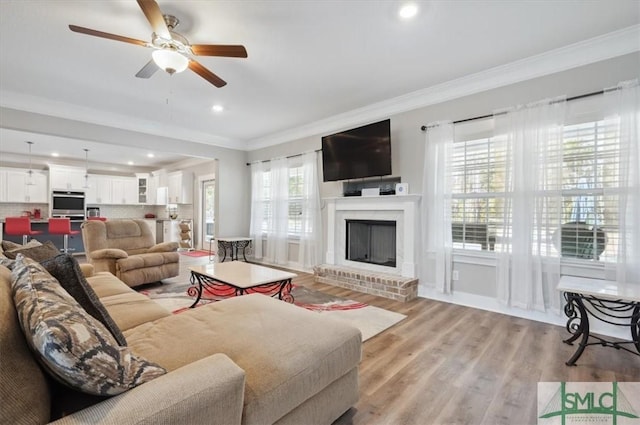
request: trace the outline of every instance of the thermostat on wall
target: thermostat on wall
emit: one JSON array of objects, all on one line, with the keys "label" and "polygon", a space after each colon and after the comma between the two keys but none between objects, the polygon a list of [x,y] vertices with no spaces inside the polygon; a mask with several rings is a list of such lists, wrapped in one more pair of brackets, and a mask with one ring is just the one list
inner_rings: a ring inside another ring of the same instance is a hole
[{"label": "thermostat on wall", "polygon": [[408,183],[397,183],[395,187],[396,195],[407,195],[408,193]]}]

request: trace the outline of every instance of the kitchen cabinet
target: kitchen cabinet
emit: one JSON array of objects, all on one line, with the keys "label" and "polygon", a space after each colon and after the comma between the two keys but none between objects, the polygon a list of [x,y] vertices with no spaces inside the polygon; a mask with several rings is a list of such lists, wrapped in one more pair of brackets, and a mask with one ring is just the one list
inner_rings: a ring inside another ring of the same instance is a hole
[{"label": "kitchen cabinet", "polygon": [[47,179],[47,173],[39,170],[32,170],[31,177],[29,177],[29,169],[19,169],[8,168],[0,170],[0,202],[27,203],[49,203]]},{"label": "kitchen cabinet", "polygon": [[111,176],[90,174],[89,177],[89,186],[86,190],[86,204],[112,204],[111,185]]},{"label": "kitchen cabinet", "polygon": [[112,197],[112,203],[126,205],[138,204],[138,196],[137,179],[132,177],[114,177],[111,181],[112,185],[111,189]]},{"label": "kitchen cabinet", "polygon": [[193,200],[193,172],[176,171],[168,174],[168,203],[174,204],[192,204]]},{"label": "kitchen cabinet", "polygon": [[49,185],[51,190],[77,190],[82,191],[86,189],[85,184],[85,176],[86,172],[85,169],[77,167],[59,166],[55,166],[49,165]]},{"label": "kitchen cabinet", "polygon": [[137,184],[137,198],[139,204],[150,205],[157,205],[157,193],[159,176],[155,175],[146,173],[136,174]]},{"label": "kitchen cabinet", "polygon": [[86,193],[86,204],[124,205],[138,204],[137,179],[133,177],[128,177],[104,175],[89,175],[89,187]]}]

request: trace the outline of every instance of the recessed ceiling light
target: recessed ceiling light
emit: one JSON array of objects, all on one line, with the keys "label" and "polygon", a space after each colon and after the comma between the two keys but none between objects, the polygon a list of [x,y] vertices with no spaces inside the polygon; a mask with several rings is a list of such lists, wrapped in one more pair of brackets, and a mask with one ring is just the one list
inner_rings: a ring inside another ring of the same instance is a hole
[{"label": "recessed ceiling light", "polygon": [[148,153],[147,156],[149,158],[153,158],[156,156],[152,153]]},{"label": "recessed ceiling light", "polygon": [[59,157],[60,155],[60,154],[56,152],[52,152],[51,155],[53,157]]},{"label": "recessed ceiling light", "polygon": [[414,3],[407,3],[402,6],[399,10],[399,16],[403,19],[408,19],[412,18],[417,15],[418,10],[418,6]]},{"label": "recessed ceiling light", "polygon": [[132,161],[128,161],[127,164],[131,166],[132,165],[134,165],[134,162]]},{"label": "recessed ceiling light", "polygon": [[218,104],[214,105],[213,104],[212,109],[213,111],[218,113],[223,111],[224,109],[224,107],[222,105]]}]

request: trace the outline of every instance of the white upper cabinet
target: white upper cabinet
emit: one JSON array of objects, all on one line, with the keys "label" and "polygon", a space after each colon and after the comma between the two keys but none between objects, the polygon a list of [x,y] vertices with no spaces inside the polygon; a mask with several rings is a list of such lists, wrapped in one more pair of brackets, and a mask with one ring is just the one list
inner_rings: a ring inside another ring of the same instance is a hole
[{"label": "white upper cabinet", "polygon": [[86,191],[86,203],[90,205],[94,204],[115,205],[130,205],[138,203],[137,183],[137,179],[133,177],[127,177],[107,175],[101,175],[93,174],[89,176],[89,187]]},{"label": "white upper cabinet", "polygon": [[193,172],[176,171],[168,174],[168,203],[177,204],[191,204],[193,201]]},{"label": "white upper cabinet", "polygon": [[27,203],[49,203],[47,173],[42,171],[36,170],[32,171],[29,177],[29,169],[19,169],[8,168],[0,170],[0,202]]},{"label": "white upper cabinet", "polygon": [[86,190],[85,185],[85,169],[77,167],[59,166],[49,165],[49,177],[51,190],[71,190],[82,191]]}]

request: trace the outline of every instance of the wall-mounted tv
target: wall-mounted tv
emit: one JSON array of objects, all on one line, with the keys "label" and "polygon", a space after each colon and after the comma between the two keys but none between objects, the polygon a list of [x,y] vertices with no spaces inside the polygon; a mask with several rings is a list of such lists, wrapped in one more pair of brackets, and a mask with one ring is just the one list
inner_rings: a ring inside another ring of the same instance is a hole
[{"label": "wall-mounted tv", "polygon": [[331,135],[322,137],[323,178],[325,182],[369,177],[391,175],[390,119],[378,122]]}]

